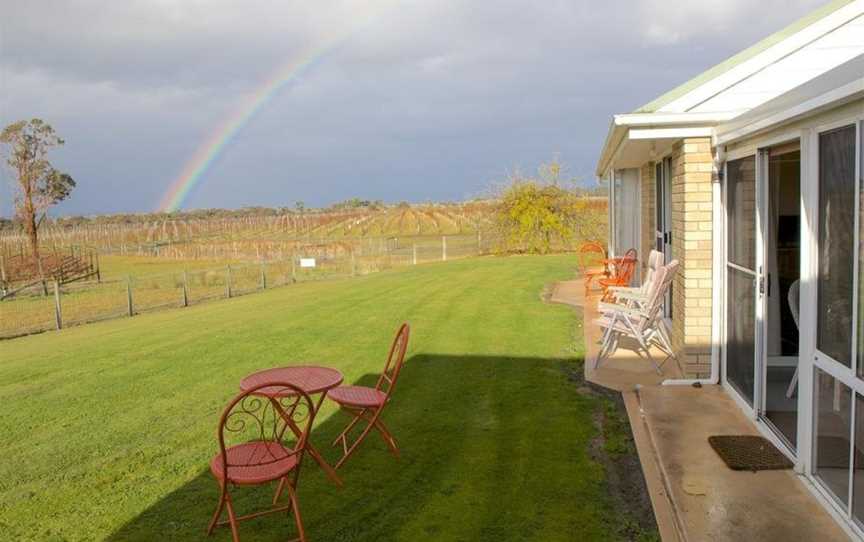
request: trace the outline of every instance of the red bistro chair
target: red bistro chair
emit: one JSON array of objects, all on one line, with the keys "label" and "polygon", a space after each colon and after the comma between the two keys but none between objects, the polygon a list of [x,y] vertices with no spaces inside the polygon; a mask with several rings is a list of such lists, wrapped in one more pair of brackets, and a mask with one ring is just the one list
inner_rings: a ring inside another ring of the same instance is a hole
[{"label": "red bistro chair", "polygon": [[[343,456],[334,467],[338,469],[348,459],[373,428],[378,431],[394,456],[399,457],[399,452],[394,437],[384,424],[380,417],[393,392],[404,361],[410,334],[410,326],[403,322],[398,331],[390,349],[385,367],[374,388],[358,386],[342,386],[329,391],[327,397],[337,403],[341,409],[353,416],[352,420],[333,442],[333,447],[342,442]],[[355,440],[349,446],[349,438],[351,431],[361,420],[366,422],[366,426]]]},{"label": "red bistro chair", "polygon": [[608,291],[610,287],[625,287],[630,285],[637,262],[637,253],[636,249],[632,248],[626,251],[623,257],[615,259],[611,264],[612,268],[612,272],[609,277],[601,278],[598,282],[603,291],[602,300],[606,301]]},{"label": "red bistro chair", "polygon": [[584,280],[586,297],[589,293],[593,282],[597,277],[607,277],[609,273],[608,268],[603,262],[606,257],[606,252],[604,248],[600,243],[594,242],[587,242],[582,244],[578,251],[578,266]]},{"label": "red bistro chair", "polygon": [[[219,502],[207,530],[209,536],[217,526],[229,525],[235,542],[239,541],[238,525],[240,521],[278,512],[292,511],[299,535],[295,540],[306,541],[297,499],[297,485],[301,462],[315,415],[314,403],[304,391],[290,383],[273,382],[265,383],[240,393],[227,406],[220,419],[218,428],[219,454],[210,461],[210,468],[220,487]],[[262,485],[279,480],[272,508],[238,517],[234,510],[229,491],[232,486]],[[287,487],[289,503],[279,506],[279,498]],[[223,511],[227,508],[228,519],[220,521]]]}]

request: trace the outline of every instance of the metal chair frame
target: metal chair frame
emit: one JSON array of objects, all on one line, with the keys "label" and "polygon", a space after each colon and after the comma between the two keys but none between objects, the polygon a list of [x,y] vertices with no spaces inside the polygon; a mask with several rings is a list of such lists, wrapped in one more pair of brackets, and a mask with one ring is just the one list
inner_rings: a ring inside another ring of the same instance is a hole
[{"label": "metal chair frame", "polygon": [[[669,358],[676,358],[669,335],[663,320],[663,308],[665,295],[671,284],[679,265],[676,259],[668,264],[657,269],[646,304],[639,306],[626,306],[600,302],[598,308],[602,315],[594,323],[605,329],[602,340],[601,347],[594,364],[596,368],[616,351],[621,337],[625,336],[636,340],[639,347],[635,352],[641,357],[648,357],[658,374],[662,374],[661,368]],[[658,364],[649,350],[652,345],[657,347],[667,356]]]},{"label": "metal chair frame", "polygon": [[[341,442],[343,454],[334,468],[339,469],[356,450],[360,444],[372,430],[376,430],[395,457],[399,459],[399,450],[394,436],[381,419],[381,415],[385,407],[389,403],[403,365],[410,335],[410,326],[404,322],[400,327],[391,345],[385,366],[373,390],[384,394],[384,398],[380,405],[359,407],[343,403],[328,393],[328,397],[339,405],[340,409],[352,416],[352,420],[332,443],[333,447]],[[362,421],[367,423],[357,438],[349,444],[350,432]]]},{"label": "metal chair frame", "polygon": [[[221,416],[217,430],[220,454],[211,463],[211,468],[220,488],[219,502],[207,529],[207,534],[211,535],[216,527],[229,525],[234,542],[239,542],[238,522],[280,512],[292,512],[299,535],[294,541],[307,542],[297,499],[297,487],[302,460],[316,412],[315,405],[311,398],[299,387],[287,382],[265,383],[240,393],[229,403]],[[279,484],[272,500],[273,508],[240,516],[236,515],[230,495],[230,486],[263,485],[278,480]],[[253,481],[244,480],[236,474],[239,470],[272,465],[287,460],[296,456],[295,463],[286,472],[275,475],[266,475]],[[264,445],[253,454],[244,454],[242,462],[232,463],[228,453],[242,446],[259,443]],[[289,503],[279,506],[279,499],[287,488]],[[262,388],[268,388],[267,396],[257,392]],[[228,520],[219,520],[227,509]],[[221,477],[215,470],[216,465],[221,467]],[[241,441],[233,445],[225,445],[235,440]]]},{"label": "metal chair frame", "polygon": [[595,266],[590,265],[591,261],[592,255],[599,255],[599,259],[604,260],[607,255],[605,248],[598,242],[586,242],[581,245],[578,252],[578,264],[584,280],[586,297],[588,295],[594,280],[599,277],[609,277],[609,271],[608,266],[604,264]]},{"label": "metal chair frame", "polygon": [[645,279],[641,285],[637,287],[619,286],[610,286],[607,290],[607,298],[606,302],[613,302],[628,306],[639,306],[643,305],[647,302],[650,289],[655,279],[657,270],[663,266],[664,258],[664,253],[652,249],[649,255]]},{"label": "metal chair frame", "polygon": [[611,265],[611,272],[609,276],[598,281],[603,293],[601,299],[605,301],[610,301],[609,290],[612,287],[629,287],[636,266],[638,253],[634,247],[627,250],[621,258],[616,258]]}]

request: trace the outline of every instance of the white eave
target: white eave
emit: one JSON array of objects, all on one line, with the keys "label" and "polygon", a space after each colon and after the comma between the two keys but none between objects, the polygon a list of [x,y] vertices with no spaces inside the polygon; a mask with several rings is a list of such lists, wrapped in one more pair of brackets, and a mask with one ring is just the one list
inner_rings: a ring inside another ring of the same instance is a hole
[{"label": "white eave", "polygon": [[736,118],[717,127],[715,144],[727,144],[817,114],[830,108],[835,108],[850,102],[864,98],[864,54],[859,56],[792,90]]},{"label": "white eave", "polygon": [[614,161],[617,168],[638,167],[659,152],[663,152],[664,145],[670,145],[674,140],[690,137],[711,137],[715,126],[739,116],[741,111],[734,112],[698,113],[636,113],[615,115],[610,126],[596,170],[597,177],[602,177],[610,168],[610,164]]},{"label": "white eave", "polygon": [[[815,80],[831,80],[827,73],[852,61],[864,53],[864,0],[852,0],[800,26],[794,26],[768,38],[765,48],[729,67],[723,67],[722,63],[704,74],[710,74],[715,68],[724,68],[715,75],[684,89],[681,94],[663,103],[663,97],[658,99],[650,112],[618,115],[613,118],[596,169],[597,176],[602,176],[611,168],[635,167],[668,151],[673,139],[715,134],[715,128],[722,124],[726,132],[743,129],[741,122],[752,124],[754,129],[760,129],[756,122],[781,122],[784,115],[797,115],[855,95],[858,81],[847,81],[817,95],[793,95],[796,90]],[[764,106],[785,98],[794,100],[786,108],[772,112],[776,118],[767,121]],[[758,111],[759,120],[747,112]],[[739,137],[738,132],[727,137]]]}]

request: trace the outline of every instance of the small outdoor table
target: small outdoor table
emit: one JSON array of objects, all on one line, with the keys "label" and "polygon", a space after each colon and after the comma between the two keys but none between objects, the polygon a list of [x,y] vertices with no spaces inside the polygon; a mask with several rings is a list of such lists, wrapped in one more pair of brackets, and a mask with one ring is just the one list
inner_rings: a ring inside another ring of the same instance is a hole
[{"label": "small outdoor table", "polygon": [[[269,382],[278,383],[284,382],[292,384],[303,390],[308,396],[321,395],[314,407],[317,413],[328,391],[340,385],[343,380],[343,376],[338,370],[317,366],[291,366],[279,368],[273,368],[254,373],[244,378],[240,384],[240,390],[245,391]],[[307,451],[336,485],[341,486],[342,482],[334,470],[324,459],[314,446],[307,439]],[[254,394],[273,399],[287,395],[285,388],[274,387],[263,387]],[[293,432],[299,436],[299,430],[295,424],[288,423]]]}]

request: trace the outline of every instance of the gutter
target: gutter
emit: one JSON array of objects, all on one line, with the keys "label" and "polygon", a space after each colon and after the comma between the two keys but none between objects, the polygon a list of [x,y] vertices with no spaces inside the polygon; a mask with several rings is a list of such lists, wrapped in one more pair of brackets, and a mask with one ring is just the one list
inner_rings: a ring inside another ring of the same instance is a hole
[{"label": "gutter", "polygon": [[678,113],[631,113],[614,115],[605,140],[595,172],[598,177],[603,177],[608,169],[613,157],[617,154],[622,143],[630,137],[631,128],[644,129],[639,131],[640,136],[632,139],[655,139],[687,137],[701,137],[708,134],[698,133],[688,133],[687,130],[706,130],[725,122],[729,121],[741,115],[744,111],[729,111],[725,112],[696,113],[692,112]]}]

